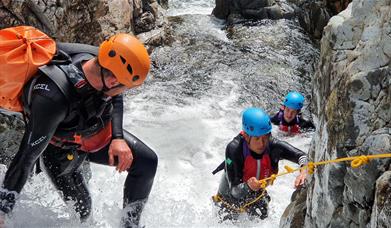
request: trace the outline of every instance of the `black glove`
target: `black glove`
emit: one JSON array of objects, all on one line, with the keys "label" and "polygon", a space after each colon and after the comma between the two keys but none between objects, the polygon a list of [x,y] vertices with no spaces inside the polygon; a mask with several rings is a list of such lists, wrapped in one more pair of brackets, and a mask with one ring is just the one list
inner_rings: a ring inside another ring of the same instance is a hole
[{"label": "black glove", "polygon": [[7,214],[12,211],[13,207],[14,207],[17,193],[16,192],[12,192],[5,189],[0,189],[0,210],[6,214]]}]

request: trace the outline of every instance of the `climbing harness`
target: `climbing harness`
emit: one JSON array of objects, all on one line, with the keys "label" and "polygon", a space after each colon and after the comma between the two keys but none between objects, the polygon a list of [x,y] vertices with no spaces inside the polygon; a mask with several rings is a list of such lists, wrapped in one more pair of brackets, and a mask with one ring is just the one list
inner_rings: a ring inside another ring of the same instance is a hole
[{"label": "climbing harness", "polygon": [[223,199],[221,195],[219,194],[212,196],[212,200],[216,203],[221,203],[227,208],[233,211],[237,212],[242,213],[246,212],[248,207],[262,199],[265,196],[266,190],[264,187],[262,191],[256,198],[247,202],[241,206],[236,206],[233,204],[229,203]]}]

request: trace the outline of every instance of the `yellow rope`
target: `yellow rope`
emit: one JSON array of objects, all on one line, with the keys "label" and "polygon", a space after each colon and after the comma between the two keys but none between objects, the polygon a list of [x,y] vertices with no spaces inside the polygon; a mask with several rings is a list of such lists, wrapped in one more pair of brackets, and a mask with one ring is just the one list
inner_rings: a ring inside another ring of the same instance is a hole
[{"label": "yellow rope", "polygon": [[391,153],[385,153],[387,154],[367,155],[362,155],[342,158],[324,161],[314,162],[310,162],[305,166],[298,168],[294,169],[286,165],[285,167],[286,171],[278,174],[274,174],[269,177],[257,181],[263,190],[261,194],[254,199],[246,203],[242,207],[237,207],[227,202],[218,194],[212,197],[214,202],[221,202],[225,206],[230,209],[241,213],[246,211],[246,208],[263,198],[265,194],[267,185],[272,185],[277,178],[278,177],[301,170],[307,169],[309,174],[313,174],[317,166],[322,165],[347,161],[351,161],[351,168],[357,168],[365,164],[368,164],[371,159],[382,158],[391,158]]},{"label": "yellow rope", "polygon": [[353,168],[357,168],[364,164],[367,164],[369,162],[369,158],[366,156],[361,156],[357,158],[356,157],[353,161],[352,159],[351,166]]},{"label": "yellow rope", "polygon": [[299,170],[307,169],[307,170],[309,174],[313,174],[317,166],[322,165],[347,161],[351,161],[351,164],[350,164],[352,168],[357,168],[363,165],[369,163],[370,159],[383,158],[391,158],[391,153],[385,153],[387,154],[366,155],[362,155],[342,158],[316,162],[310,162],[305,166],[298,168],[294,169],[288,166],[284,166],[287,171],[280,173],[276,175],[272,175],[269,177],[258,181],[260,185],[262,188],[266,188],[266,187],[265,183],[269,181],[269,185],[272,185],[276,178]]},{"label": "yellow rope", "polygon": [[240,208],[244,208],[244,209],[256,202],[260,200],[260,199],[264,197],[266,190],[267,189],[263,189],[262,193],[257,197],[253,200],[247,203]]}]

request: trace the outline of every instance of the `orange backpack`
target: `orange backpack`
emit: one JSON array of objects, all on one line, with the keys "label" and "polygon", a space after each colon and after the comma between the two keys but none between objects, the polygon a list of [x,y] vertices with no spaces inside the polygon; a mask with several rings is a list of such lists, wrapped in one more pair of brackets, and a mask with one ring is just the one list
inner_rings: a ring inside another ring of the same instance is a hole
[{"label": "orange backpack", "polygon": [[34,27],[26,26],[19,26],[0,30],[0,112],[2,108],[16,112],[22,112],[29,115],[32,89],[38,77],[34,77],[38,70],[43,74],[49,77],[58,87],[68,100],[72,100],[72,88],[78,88],[77,82],[73,81],[69,82],[67,71],[64,67],[81,58],[87,57],[92,58],[98,56],[98,47],[86,44],[56,42],[45,34]]},{"label": "orange backpack", "polygon": [[13,111],[19,112],[23,111],[23,106],[20,99],[24,85],[28,82],[31,77],[35,75],[39,67],[50,62],[56,52],[56,42],[47,35],[34,27],[28,26],[19,26],[0,30],[0,108],[4,108]]}]

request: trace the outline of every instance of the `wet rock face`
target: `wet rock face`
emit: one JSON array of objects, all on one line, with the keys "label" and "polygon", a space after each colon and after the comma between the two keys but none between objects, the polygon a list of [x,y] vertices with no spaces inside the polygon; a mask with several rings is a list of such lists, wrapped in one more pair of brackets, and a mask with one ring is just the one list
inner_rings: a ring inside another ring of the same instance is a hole
[{"label": "wet rock face", "polygon": [[231,5],[229,1],[225,0],[216,0],[216,5],[212,12],[212,14],[216,17],[220,19],[227,19],[233,7]]},{"label": "wet rock face", "polygon": [[159,4],[160,5],[165,9],[169,8],[168,7],[168,0],[157,0],[157,1]]},{"label": "wet rock face", "polygon": [[[375,154],[387,153],[391,152],[391,132],[390,128],[391,118],[390,106],[391,102],[390,90],[391,66],[391,0],[354,0],[345,11],[331,18],[324,30],[324,35],[321,41],[321,55],[318,69],[313,80],[313,106],[317,124],[317,131],[309,153],[311,160],[316,161],[333,159],[339,157]],[[310,177],[307,198],[307,209],[304,227],[391,227],[389,196],[389,173],[390,159],[376,159],[357,169],[352,169],[348,163],[341,163],[317,168],[316,172]]]},{"label": "wet rock face", "polygon": [[34,26],[63,42],[77,42],[97,45],[106,38],[116,33],[121,32],[138,34],[144,32],[149,31],[155,28],[157,23],[159,6],[156,0],[97,0],[87,1],[75,0],[71,1],[55,0],[27,0],[23,1],[17,0],[0,0],[0,28],[25,24]]},{"label": "wet rock face", "polygon": [[351,0],[314,0],[316,1],[310,0],[288,0],[296,5],[296,14],[299,20],[301,26],[310,34],[316,39],[320,39],[322,37],[323,29],[327,24],[330,18],[345,9],[346,9]]},{"label": "wet rock face", "polygon": [[212,14],[221,19],[227,19],[234,22],[239,18],[254,19],[280,19],[285,17],[289,17],[290,14],[293,14],[293,9],[284,5],[284,3],[279,1],[271,0],[216,0],[216,6],[213,11]]},{"label": "wet rock face", "polygon": [[307,189],[308,188],[304,187],[297,190],[292,194],[291,201],[292,203],[288,205],[288,206],[285,210],[283,215],[281,217],[280,223],[279,227],[303,227],[304,225],[304,219],[306,211],[306,203]]},{"label": "wet rock face", "polygon": [[21,115],[0,112],[0,164],[4,164],[8,167],[17,151],[24,132],[24,123]]},{"label": "wet rock face", "polygon": [[[300,25],[316,39],[320,39],[322,35],[323,29],[327,24],[330,18],[345,9],[352,0],[289,0],[285,1],[277,0],[216,0],[216,6],[213,11],[212,14],[221,19],[225,19],[232,23],[234,23],[242,18],[249,19],[279,19],[283,18],[290,19],[294,17],[298,18]],[[287,2],[293,4],[288,6]]]},{"label": "wet rock face", "polygon": [[298,7],[298,18],[301,26],[310,34],[316,39],[320,39],[322,35],[323,29],[327,24],[332,15],[327,8],[325,3],[322,1],[311,1],[303,4]]},{"label": "wet rock face", "polygon": [[375,202],[374,202],[372,214],[371,219],[371,227],[389,227],[390,223],[391,211],[391,171],[387,171],[389,172],[386,172],[378,179],[376,183]]},{"label": "wet rock face", "polygon": [[327,5],[327,7],[331,12],[334,16],[335,15],[339,13],[348,7],[349,3],[353,1],[351,0],[327,0],[329,1],[325,1]]}]

